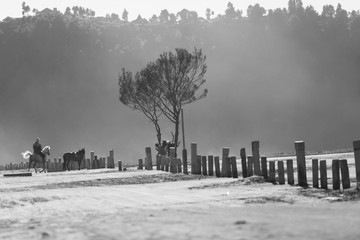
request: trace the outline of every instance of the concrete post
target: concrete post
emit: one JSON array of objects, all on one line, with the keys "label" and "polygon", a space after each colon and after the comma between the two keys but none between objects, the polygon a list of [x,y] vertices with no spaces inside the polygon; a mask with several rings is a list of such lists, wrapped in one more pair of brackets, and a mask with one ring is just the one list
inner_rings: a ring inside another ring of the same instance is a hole
[{"label": "concrete post", "polygon": [[202,164],[202,175],[206,176],[207,174],[208,176],[207,171],[207,160],[206,156],[202,156],[201,158]]},{"label": "concrete post", "polygon": [[183,170],[184,174],[188,174],[188,168],[187,155],[187,151],[188,150],[184,149],[182,151],[183,167]]},{"label": "concrete post", "polygon": [[148,170],[152,170],[153,165],[152,164],[152,160],[151,149],[150,147],[146,147],[145,151],[146,155],[145,164],[145,169]]},{"label": "concrete post", "polygon": [[346,159],[342,159],[344,160],[340,160],[341,177],[343,186],[343,189],[347,189],[350,188],[350,184],[349,171],[347,161]]},{"label": "concrete post", "polygon": [[267,177],[268,178],[267,162],[267,158],[265,157],[261,157],[261,169],[262,175],[266,181]]},{"label": "concrete post", "polygon": [[214,156],[210,155],[208,157],[208,164],[209,176],[213,176],[214,174],[214,164],[213,157]]},{"label": "concrete post", "polygon": [[236,157],[234,156],[231,157],[231,161],[232,177],[234,178],[238,178],[238,174],[237,165]]},{"label": "concrete post", "polygon": [[332,180],[333,186],[333,190],[340,190],[340,161],[338,159],[334,159],[333,161],[332,159],[332,174],[333,182]]},{"label": "concrete post", "polygon": [[353,141],[354,156],[355,160],[356,180],[357,182],[356,188],[359,189],[360,189],[360,140],[357,140]]},{"label": "concrete post", "polygon": [[214,161],[215,159],[215,171],[216,177],[221,177],[220,165],[220,161],[218,156],[215,156]]},{"label": "concrete post", "polygon": [[322,189],[326,189],[328,188],[327,185],[327,169],[326,160],[321,160],[320,163],[320,175],[321,187]]},{"label": "concrete post", "polygon": [[259,141],[252,141],[252,153],[253,159],[254,171],[254,175],[261,176],[262,174],[260,170],[260,160],[259,145]]},{"label": "concrete post", "polygon": [[191,143],[191,174],[202,174],[198,172],[198,168],[199,169],[197,165],[197,143]]},{"label": "concrete post", "polygon": [[227,177],[227,172],[230,170],[226,167],[228,167],[228,164],[226,162],[226,158],[230,157],[229,156],[229,148],[225,147],[223,147],[222,150],[222,164],[221,173],[221,177]]},{"label": "concrete post", "polygon": [[120,160],[118,160],[118,170],[121,171],[122,171],[122,161]]},{"label": "concrete post", "polygon": [[319,176],[318,163],[318,159],[313,159],[312,162],[312,168],[313,184],[313,188],[319,188]]},{"label": "concrete post", "polygon": [[298,182],[299,186],[303,187],[307,187],[308,186],[307,181],[306,170],[305,151],[305,145],[304,141],[296,141],[295,143],[296,157],[297,161],[298,177]]},{"label": "concrete post", "polygon": [[242,174],[243,178],[246,178],[248,175],[247,166],[246,157],[246,153],[245,148],[241,148],[240,153],[241,160],[242,170]]}]

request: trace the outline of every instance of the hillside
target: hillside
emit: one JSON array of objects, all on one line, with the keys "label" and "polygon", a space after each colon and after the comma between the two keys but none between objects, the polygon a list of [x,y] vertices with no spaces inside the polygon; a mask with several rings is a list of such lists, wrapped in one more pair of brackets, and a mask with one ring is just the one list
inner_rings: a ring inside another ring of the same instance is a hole
[{"label": "hillside", "polygon": [[[358,120],[360,116],[357,106],[360,99],[359,89],[360,61],[360,13],[348,12],[339,6],[324,8],[323,13],[317,13],[310,7],[297,6],[264,12],[259,5],[251,7],[246,17],[229,11],[225,14],[206,20],[186,11],[175,20],[169,17],[151,21],[139,18],[135,21],[128,22],[115,18],[84,16],[77,14],[47,11],[17,19],[6,18],[0,24],[0,163],[21,162],[20,152],[30,149],[36,136],[40,136],[42,144],[52,146],[52,157],[58,157],[67,151],[75,151],[83,147],[103,157],[111,147],[115,149],[115,157],[129,163],[143,157],[146,145],[153,147],[156,140],[154,128],[141,113],[127,108],[118,101],[118,74],[122,68],[138,72],[147,62],[154,60],[164,51],[171,51],[178,47],[190,49],[201,48],[207,57],[206,87],[209,91],[208,98],[185,107],[186,145],[197,141],[201,152],[219,154],[222,146],[230,147],[232,155],[239,155],[240,147],[249,147],[251,140],[260,140],[262,152],[292,152],[294,140],[306,140],[309,150],[317,151],[351,147],[352,140],[359,137]],[[165,138],[171,139],[172,126],[165,119],[162,123]]]}]

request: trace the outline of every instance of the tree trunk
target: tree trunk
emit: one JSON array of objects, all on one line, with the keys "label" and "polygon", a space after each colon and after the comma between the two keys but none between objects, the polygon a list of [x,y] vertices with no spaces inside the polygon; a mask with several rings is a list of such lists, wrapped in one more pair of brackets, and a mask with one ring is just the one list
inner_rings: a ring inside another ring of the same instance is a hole
[{"label": "tree trunk", "polygon": [[177,158],[177,153],[178,143],[179,127],[180,122],[179,119],[180,115],[178,110],[176,114],[175,118],[176,116],[175,123],[175,140],[174,138],[175,146],[175,158]]},{"label": "tree trunk", "polygon": [[162,142],[161,141],[161,130],[159,124],[155,123],[157,124],[154,124],[156,129],[157,134],[157,138],[159,146],[161,146]]}]

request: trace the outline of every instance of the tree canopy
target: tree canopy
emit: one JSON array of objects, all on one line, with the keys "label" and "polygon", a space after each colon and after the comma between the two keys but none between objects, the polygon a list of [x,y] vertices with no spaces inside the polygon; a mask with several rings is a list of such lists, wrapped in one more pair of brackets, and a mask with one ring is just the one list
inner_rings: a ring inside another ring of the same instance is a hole
[{"label": "tree canopy", "polygon": [[193,53],[189,53],[186,49],[182,49],[176,48],[175,53],[169,52],[163,53],[155,62],[151,62],[133,77],[131,72],[123,70],[119,78],[119,85],[120,101],[124,104],[136,110],[141,110],[146,117],[154,124],[157,132],[158,144],[161,145],[161,132],[159,124],[159,118],[162,113],[175,125],[174,141],[175,143],[175,153],[179,144],[178,138],[179,134],[180,114],[184,105],[189,104],[207,96],[207,88],[202,93],[197,95],[197,92],[205,82],[204,76],[207,68],[205,62],[206,58],[200,50],[195,49]]}]

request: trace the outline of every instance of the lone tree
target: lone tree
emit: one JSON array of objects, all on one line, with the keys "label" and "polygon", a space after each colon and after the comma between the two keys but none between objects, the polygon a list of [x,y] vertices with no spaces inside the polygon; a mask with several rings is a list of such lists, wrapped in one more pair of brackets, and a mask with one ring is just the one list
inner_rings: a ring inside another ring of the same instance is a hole
[{"label": "lone tree", "polygon": [[163,53],[155,62],[151,62],[133,77],[132,73],[124,70],[119,78],[120,96],[120,101],[131,108],[142,111],[150,120],[154,124],[157,131],[159,145],[161,141],[161,136],[160,127],[158,123],[159,118],[162,114],[168,118],[174,125],[174,133],[173,138],[175,145],[175,154],[179,145],[179,129],[181,109],[186,105],[207,96],[207,89],[204,89],[201,94],[196,94],[205,81],[204,77],[207,67],[205,63],[206,57],[201,50],[195,49],[191,54],[185,49],[177,48],[174,53],[170,52]]},{"label": "lone tree", "polygon": [[193,53],[189,53],[186,49],[181,49],[175,49],[175,53],[169,52],[161,54],[159,58],[156,62],[156,64],[159,68],[160,74],[159,84],[160,90],[156,92],[156,96],[162,104],[159,107],[164,115],[174,124],[175,132],[174,136],[175,148],[175,155],[177,152],[177,148],[179,144],[179,129],[181,109],[185,105],[206,97],[207,93],[207,89],[204,89],[202,93],[197,95],[196,93],[205,82],[204,76],[206,72],[207,68],[205,63],[206,57],[201,50],[195,49]]},{"label": "lone tree", "polygon": [[119,100],[125,105],[133,109],[142,111],[145,116],[154,124],[157,135],[158,144],[161,145],[161,129],[159,123],[159,119],[162,113],[159,107],[160,104],[154,94],[154,92],[159,91],[156,80],[159,78],[158,75],[157,66],[152,63],[149,63],[146,68],[137,73],[134,77],[131,72],[123,70],[122,68],[122,72],[119,76]]}]

